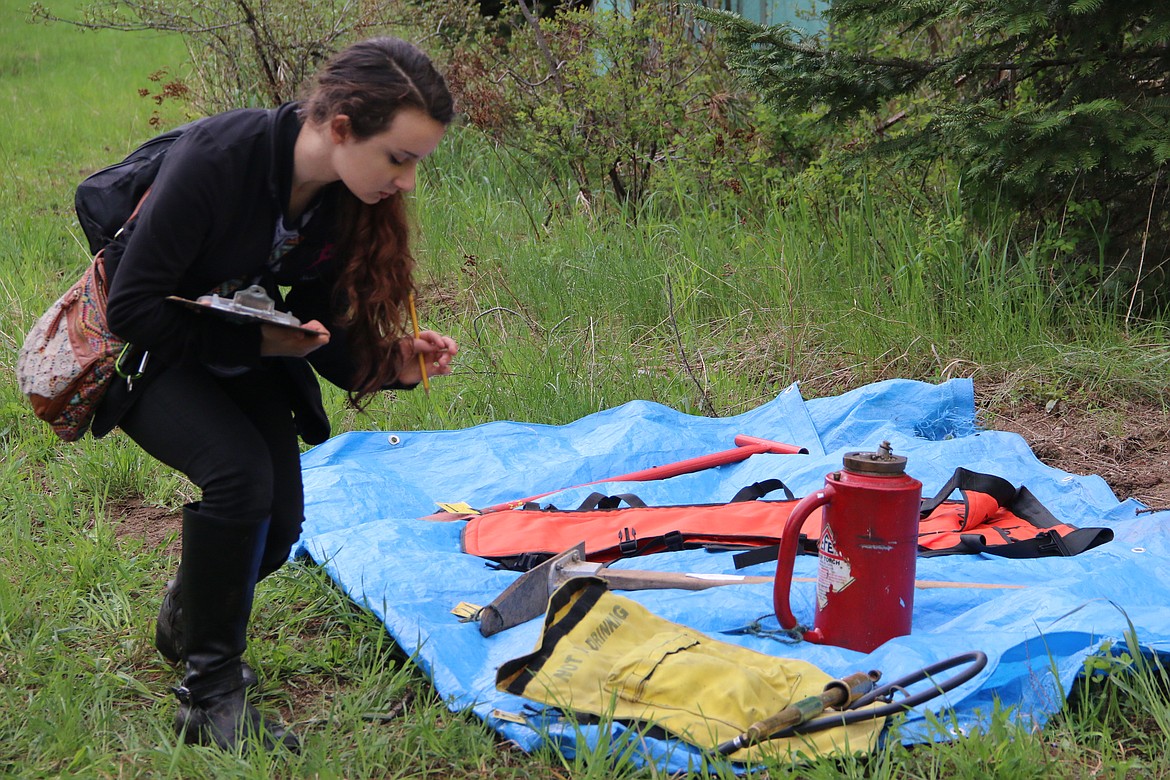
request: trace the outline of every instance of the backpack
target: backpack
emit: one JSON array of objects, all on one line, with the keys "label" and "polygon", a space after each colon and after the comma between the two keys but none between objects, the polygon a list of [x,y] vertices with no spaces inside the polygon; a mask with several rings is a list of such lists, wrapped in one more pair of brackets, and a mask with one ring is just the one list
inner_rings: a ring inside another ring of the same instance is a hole
[{"label": "backpack", "polygon": [[120,162],[98,170],[84,179],[77,188],[75,196],[75,208],[81,228],[86,237],[91,254],[95,254],[111,242],[132,215],[146,191],[155,179],[168,149],[193,123],[189,123],[152,138],[141,145]]},{"label": "backpack", "polygon": [[[116,373],[132,381],[141,374],[124,371],[119,362],[129,346],[110,331],[106,318],[107,275],[104,256],[105,249],[137,212],[158,173],[166,152],[191,124],[185,125],[146,141],[122,161],[90,174],[77,188],[74,206],[94,259],[81,278],[42,315],[29,332],[18,355],[16,373],[21,392],[27,396],[37,417],[49,423],[60,438],[72,442],[82,437]],[[145,366],[145,354],[139,367]]]},{"label": "backpack", "polygon": [[[780,480],[765,480],[742,489],[727,503],[649,507],[635,496],[591,494],[579,508],[566,510],[533,505],[472,516],[461,531],[461,551],[496,561],[502,568],[525,571],[584,540],[586,560],[597,562],[690,548],[748,549],[734,556],[736,568],[775,560],[781,533],[797,501]],[[919,556],[984,553],[1009,558],[1029,558],[1076,555],[1112,540],[1113,532],[1105,527],[1078,528],[1056,518],[1026,487],[1018,487],[1000,477],[959,468],[934,498],[921,501]],[[815,554],[823,515],[818,511],[811,515],[802,530],[801,548]],[[782,488],[785,500],[762,500],[765,495]],[[958,500],[948,498],[957,490],[962,497]]]}]

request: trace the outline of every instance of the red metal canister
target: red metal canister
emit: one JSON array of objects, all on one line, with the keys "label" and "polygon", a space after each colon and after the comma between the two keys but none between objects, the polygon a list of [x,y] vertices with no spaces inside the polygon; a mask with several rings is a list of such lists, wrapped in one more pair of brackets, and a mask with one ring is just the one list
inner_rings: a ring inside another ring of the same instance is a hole
[{"label": "red metal canister", "polygon": [[781,627],[791,629],[798,625],[790,607],[790,589],[801,526],[814,510],[825,507],[818,547],[819,564],[814,628],[802,632],[805,640],[869,652],[891,638],[909,634],[911,628],[922,483],[905,473],[906,457],[894,455],[885,441],[877,452],[854,452],[845,454],[842,469],[826,476],[824,488],[799,501],[783,529],[775,580],[774,605]]}]

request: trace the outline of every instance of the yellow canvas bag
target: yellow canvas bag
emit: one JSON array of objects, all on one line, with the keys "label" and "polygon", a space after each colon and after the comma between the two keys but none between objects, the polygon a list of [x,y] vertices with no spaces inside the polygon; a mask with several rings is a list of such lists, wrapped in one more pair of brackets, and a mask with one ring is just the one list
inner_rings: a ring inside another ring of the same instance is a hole
[{"label": "yellow canvas bag", "polygon": [[[551,596],[541,639],[533,653],[505,662],[497,671],[496,688],[574,713],[585,713],[622,722],[657,726],[686,743],[713,750],[788,706],[820,694],[834,678],[806,661],[772,656],[713,639],[690,628],[660,618],[635,601],[609,592],[603,580],[584,576],[570,580]],[[885,720],[881,718],[772,740],[733,752],[729,758],[742,761],[758,757],[763,752],[797,758],[873,751]]]}]

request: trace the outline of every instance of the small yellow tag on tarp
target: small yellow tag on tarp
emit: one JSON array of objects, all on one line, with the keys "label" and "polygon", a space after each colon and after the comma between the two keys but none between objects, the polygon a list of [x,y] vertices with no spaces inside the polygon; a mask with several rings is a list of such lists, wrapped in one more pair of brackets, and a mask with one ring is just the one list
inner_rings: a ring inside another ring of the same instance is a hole
[{"label": "small yellow tag on tarp", "polygon": [[452,514],[464,514],[479,515],[478,511],[465,502],[445,503],[447,502],[438,502],[437,505],[441,511]]},{"label": "small yellow tag on tarp", "polygon": [[468,602],[459,602],[451,611],[452,614],[460,618],[461,622],[469,622],[477,619],[482,607]]},{"label": "small yellow tag on tarp", "polygon": [[[583,577],[571,579],[551,596],[540,641],[533,653],[505,662],[497,671],[496,688],[565,710],[660,727],[683,741],[711,750],[745,732],[751,726],[802,700],[818,696],[834,678],[807,661],[771,656],[711,638],[685,626],[660,618],[633,600],[609,592],[601,578]],[[816,732],[769,740],[731,753],[731,760],[746,761],[764,754],[812,757],[873,751],[884,723],[884,717]]]},{"label": "small yellow tag on tarp", "polygon": [[496,708],[491,711],[491,716],[500,720],[522,725],[528,725],[527,719],[523,716],[519,714],[506,711]]}]

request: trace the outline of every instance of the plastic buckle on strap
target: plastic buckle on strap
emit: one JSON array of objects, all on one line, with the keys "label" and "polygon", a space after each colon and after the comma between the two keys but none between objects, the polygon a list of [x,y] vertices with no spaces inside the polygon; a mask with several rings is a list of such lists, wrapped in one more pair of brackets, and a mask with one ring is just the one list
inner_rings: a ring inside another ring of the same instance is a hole
[{"label": "plastic buckle on strap", "polygon": [[1041,555],[1048,556],[1069,556],[1070,552],[1063,539],[1057,532],[1051,530],[1037,535],[1036,539],[1038,543],[1037,550]]},{"label": "plastic buckle on strap", "polygon": [[619,546],[619,552],[623,555],[633,555],[637,553],[637,545],[636,541],[637,535],[634,529],[627,527],[618,532]]},{"label": "plastic buckle on strap", "polygon": [[662,539],[666,551],[671,552],[677,552],[683,550],[685,545],[685,539],[682,533],[677,530],[672,530],[663,535]]}]

